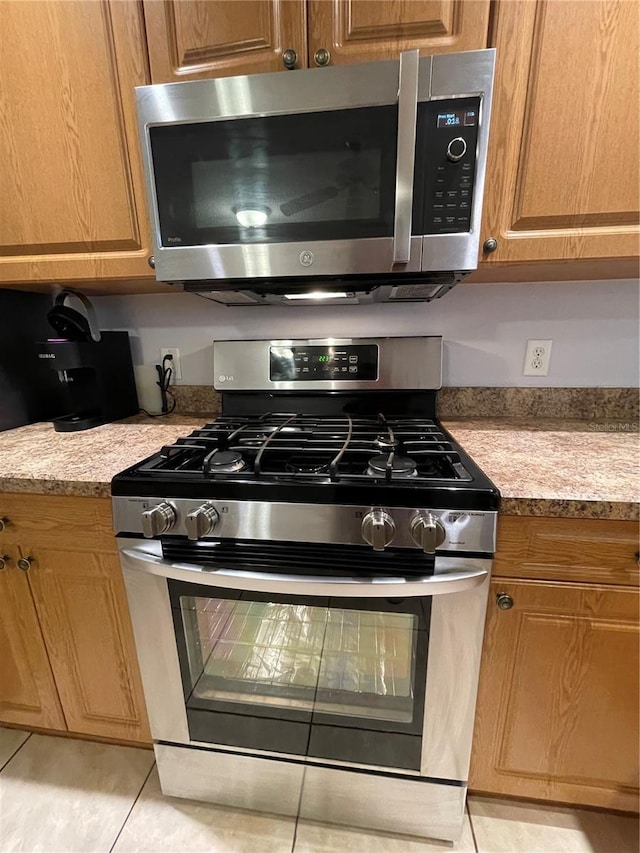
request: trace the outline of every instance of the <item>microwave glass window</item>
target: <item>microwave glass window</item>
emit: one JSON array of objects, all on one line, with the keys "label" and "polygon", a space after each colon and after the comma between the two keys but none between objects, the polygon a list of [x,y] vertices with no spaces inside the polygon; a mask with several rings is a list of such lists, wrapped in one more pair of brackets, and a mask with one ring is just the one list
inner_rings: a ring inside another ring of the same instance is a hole
[{"label": "microwave glass window", "polygon": [[226,120],[196,124],[151,127],[149,131],[154,165],[162,245],[167,246],[242,243],[257,243],[385,237],[393,235],[396,162],[397,106],[385,106],[316,113]]},{"label": "microwave glass window", "polygon": [[189,683],[186,704],[201,708],[203,703],[234,703],[242,714],[241,705],[261,706],[273,709],[288,709],[398,723],[413,723],[418,632],[418,617],[414,614],[331,607],[194,597],[180,598],[188,653]]},{"label": "microwave glass window", "polygon": [[380,148],[362,148],[346,151],[343,161],[337,162],[335,152],[298,153],[270,156],[267,169],[252,156],[241,157],[229,164],[216,160],[199,161],[192,164],[191,172],[194,200],[194,213],[196,228],[204,229],[226,226],[254,229],[266,225],[284,227],[292,223],[355,220],[369,221],[379,218],[381,161]]}]

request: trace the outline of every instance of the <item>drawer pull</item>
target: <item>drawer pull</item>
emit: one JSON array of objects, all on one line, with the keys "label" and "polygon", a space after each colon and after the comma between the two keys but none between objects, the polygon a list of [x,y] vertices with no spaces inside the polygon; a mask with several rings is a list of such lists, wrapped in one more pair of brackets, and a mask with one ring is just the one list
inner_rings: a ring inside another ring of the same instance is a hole
[{"label": "drawer pull", "polygon": [[0,518],[0,532],[4,531],[6,527],[9,523],[9,521],[8,517],[4,516]]},{"label": "drawer pull", "polygon": [[7,555],[2,555],[4,556],[0,556],[0,570],[3,570],[10,561],[10,557]]},{"label": "drawer pull", "polygon": [[504,610],[508,610],[512,608],[514,604],[512,597],[505,593],[498,593],[496,597],[496,602],[499,609]]},{"label": "drawer pull", "polygon": [[30,557],[24,557],[19,559],[17,564],[20,569],[27,572],[34,561],[34,557],[28,556]]}]

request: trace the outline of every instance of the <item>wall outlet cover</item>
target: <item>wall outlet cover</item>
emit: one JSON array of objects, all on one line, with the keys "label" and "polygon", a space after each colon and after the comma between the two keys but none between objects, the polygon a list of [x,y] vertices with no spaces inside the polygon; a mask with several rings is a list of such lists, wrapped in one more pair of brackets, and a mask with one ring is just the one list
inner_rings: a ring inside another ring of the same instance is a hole
[{"label": "wall outlet cover", "polygon": [[523,376],[547,376],[548,374],[552,344],[552,340],[528,340],[526,348],[523,372]]},{"label": "wall outlet cover", "polygon": [[172,370],[171,384],[173,384],[175,380],[182,380],[182,374],[180,358],[180,352],[179,348],[160,348],[160,364],[165,355],[173,355],[171,362],[166,366],[170,366]]}]

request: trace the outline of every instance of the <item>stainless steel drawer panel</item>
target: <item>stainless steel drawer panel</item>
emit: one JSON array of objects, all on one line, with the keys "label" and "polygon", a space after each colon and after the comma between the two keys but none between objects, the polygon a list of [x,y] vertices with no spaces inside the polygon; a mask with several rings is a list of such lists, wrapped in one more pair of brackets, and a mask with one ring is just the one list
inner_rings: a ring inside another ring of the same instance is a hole
[{"label": "stainless steel drawer panel", "polygon": [[343,824],[349,826],[455,841],[460,837],[463,821],[466,786],[449,785],[310,766],[306,767],[299,819]]},{"label": "stainless steel drawer panel", "polygon": [[252,810],[293,816],[297,814],[305,767],[300,764],[205,750],[156,744],[154,748],[162,791],[166,795],[196,800]]}]

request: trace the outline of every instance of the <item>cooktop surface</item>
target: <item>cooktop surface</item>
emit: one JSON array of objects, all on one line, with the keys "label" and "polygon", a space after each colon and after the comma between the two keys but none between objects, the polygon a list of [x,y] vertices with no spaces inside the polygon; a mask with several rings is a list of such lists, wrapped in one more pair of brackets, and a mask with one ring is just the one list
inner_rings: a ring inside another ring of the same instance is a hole
[{"label": "cooktop surface", "polygon": [[364,417],[346,415],[314,415],[291,412],[276,412],[255,416],[223,417],[162,448],[155,454],[116,476],[112,485],[113,495],[214,496],[269,499],[289,499],[327,502],[363,499],[364,492],[371,493],[371,500],[404,496],[404,504],[419,489],[424,503],[424,489],[435,490],[443,496],[456,497],[456,502],[474,494],[480,509],[497,508],[498,491],[445,429],[434,419],[380,414]]}]

